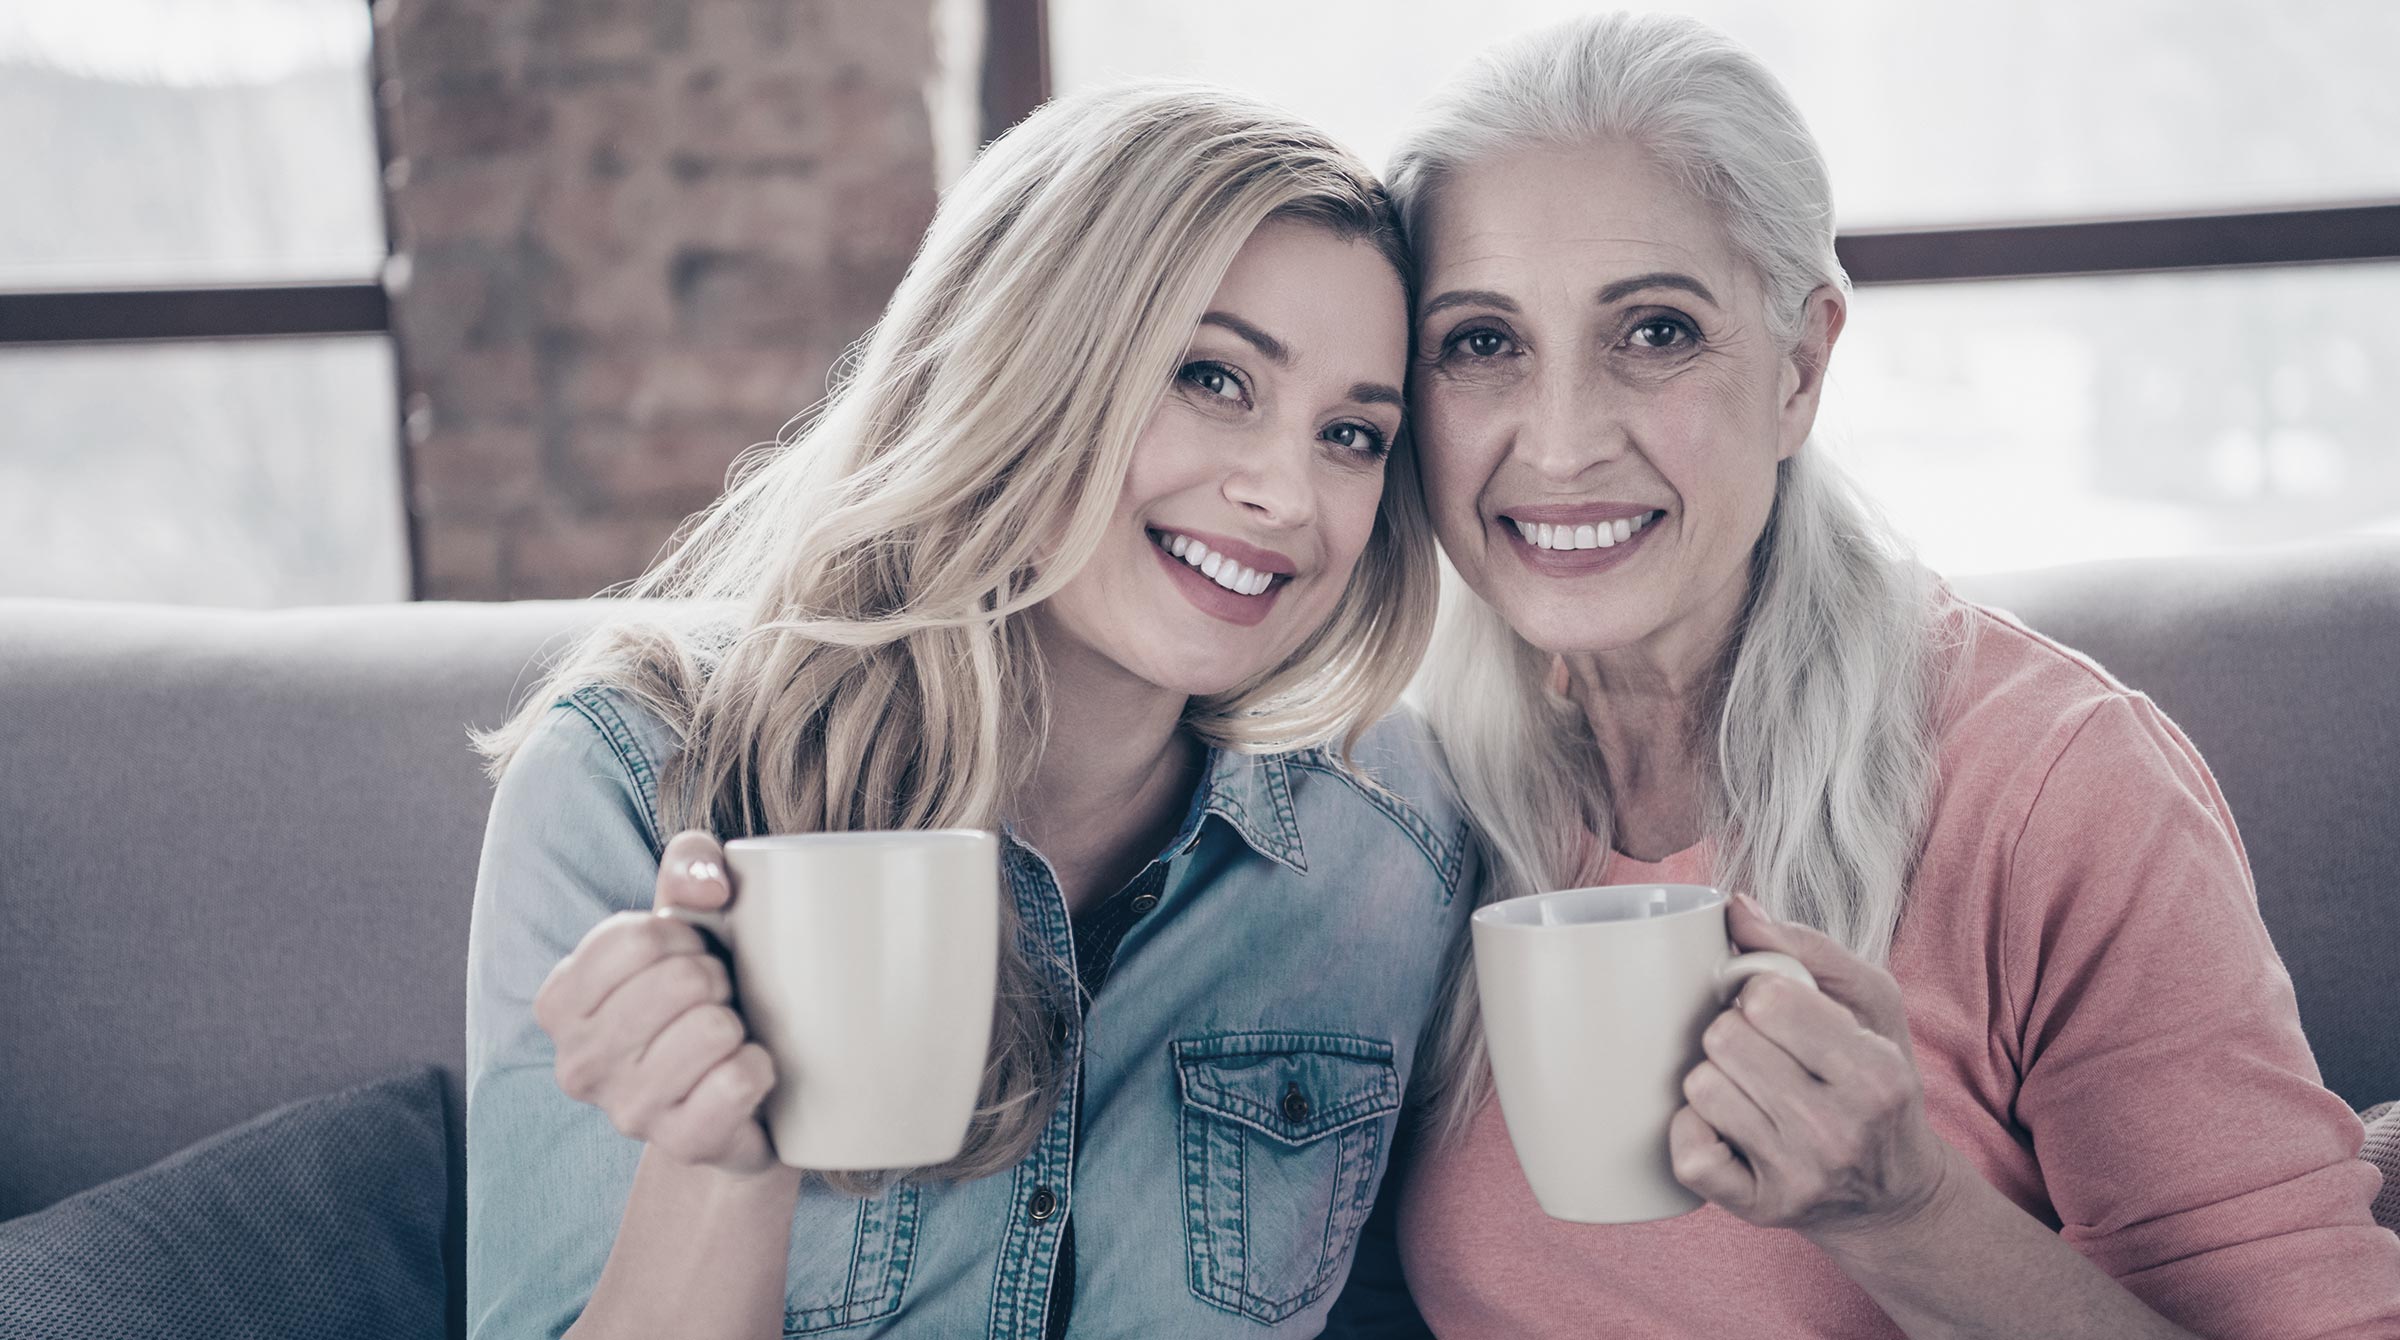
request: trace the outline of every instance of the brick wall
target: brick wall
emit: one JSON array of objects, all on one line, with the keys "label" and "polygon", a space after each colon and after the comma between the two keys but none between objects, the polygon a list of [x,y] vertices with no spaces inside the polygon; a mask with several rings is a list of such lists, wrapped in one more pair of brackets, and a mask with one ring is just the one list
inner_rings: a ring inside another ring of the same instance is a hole
[{"label": "brick wall", "polygon": [[934,132],[926,101],[937,70],[934,0],[381,0],[374,6],[395,265],[394,325],[402,362],[419,595],[433,599],[583,595],[641,572],[681,518],[717,494],[731,459],[821,397],[830,364],[878,315],[932,214],[936,190]]}]

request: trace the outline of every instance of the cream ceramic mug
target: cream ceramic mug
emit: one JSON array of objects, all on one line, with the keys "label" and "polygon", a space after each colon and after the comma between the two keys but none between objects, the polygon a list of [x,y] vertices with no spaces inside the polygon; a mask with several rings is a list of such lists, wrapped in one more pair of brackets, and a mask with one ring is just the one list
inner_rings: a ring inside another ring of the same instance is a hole
[{"label": "cream ceramic mug", "polygon": [[1649,884],[1576,889],[1505,900],[1477,910],[1470,923],[1481,1010],[1499,1101],[1517,1158],[1542,1209],[1553,1218],[1581,1223],[1623,1223],[1664,1219],[1696,1209],[1703,1201],[1673,1177],[1667,1129],[1682,1100],[1682,1080],[1702,1060],[1701,1034],[1747,978],[1771,971],[1814,985],[1808,970],[1786,954],[1732,952],[1722,891],[1706,886]]},{"label": "cream ceramic mug", "polygon": [[865,1171],[937,1165],[961,1151],[979,1094],[992,1032],[997,969],[1000,881],[997,837],[981,830],[831,833],[736,839],[725,844],[734,897],[725,913],[660,910],[711,932],[730,950],[737,1007],[751,1034],[772,1055],[778,1079],[764,1106],[776,1157],[792,1167],[826,1171]]}]

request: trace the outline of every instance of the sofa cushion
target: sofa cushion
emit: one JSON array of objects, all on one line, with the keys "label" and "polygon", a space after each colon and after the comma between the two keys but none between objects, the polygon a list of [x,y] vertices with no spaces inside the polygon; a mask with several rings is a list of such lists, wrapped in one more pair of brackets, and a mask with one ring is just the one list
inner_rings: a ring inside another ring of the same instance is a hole
[{"label": "sofa cushion", "polygon": [[445,1278],[441,1248],[447,1197],[442,1081],[438,1069],[429,1069],[284,1106],[152,1165],[0,1227],[0,1332],[64,1340],[283,1337],[441,1337],[445,1330]]},{"label": "sofa cushion", "polygon": [[2361,1157],[2381,1172],[2385,1180],[2373,1204],[2376,1223],[2400,1233],[2400,1102],[2386,1102],[2360,1114],[2367,1127]]}]

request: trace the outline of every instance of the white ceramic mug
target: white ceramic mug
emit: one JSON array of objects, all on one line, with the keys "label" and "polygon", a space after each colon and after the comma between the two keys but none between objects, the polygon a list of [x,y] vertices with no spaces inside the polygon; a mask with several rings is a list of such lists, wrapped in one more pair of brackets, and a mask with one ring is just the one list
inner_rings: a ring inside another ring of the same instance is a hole
[{"label": "white ceramic mug", "polygon": [[731,952],[737,1006],[751,1034],[773,1057],[778,1079],[764,1112],[775,1152],[787,1166],[826,1171],[866,1171],[938,1165],[962,1149],[979,1093],[993,1030],[1001,885],[996,835],[978,830],[831,833],[736,839],[724,845],[734,896],[726,913],[660,909],[715,934]]},{"label": "white ceramic mug", "polygon": [[1470,923],[1481,1010],[1499,1101],[1519,1162],[1544,1212],[1557,1219],[1586,1223],[1627,1223],[1668,1218],[1698,1207],[1703,1200],[1674,1179],[1667,1129],[1682,1100],[1681,1081],[1702,1060],[1701,1033],[1748,977],[1771,971],[1814,985],[1801,963],[1779,953],[1732,953],[1722,891],[1706,886],[1649,884],[1576,889],[1502,901],[1477,910]]}]

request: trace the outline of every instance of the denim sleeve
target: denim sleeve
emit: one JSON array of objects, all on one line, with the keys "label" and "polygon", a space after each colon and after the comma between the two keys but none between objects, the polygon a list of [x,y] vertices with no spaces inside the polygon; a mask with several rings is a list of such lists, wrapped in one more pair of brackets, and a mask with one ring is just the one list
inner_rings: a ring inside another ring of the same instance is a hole
[{"label": "denim sleeve", "polygon": [[658,839],[637,776],[648,776],[647,763],[622,727],[605,733],[581,706],[562,702],[542,720],[509,765],[491,807],[473,902],[467,972],[467,1324],[475,1340],[560,1335],[580,1314],[610,1253],[642,1146],[617,1133],[601,1111],[568,1098],[555,1084],[551,1042],[532,1016],[532,999],[550,970],[593,926],[615,911],[648,907],[658,861]]}]

